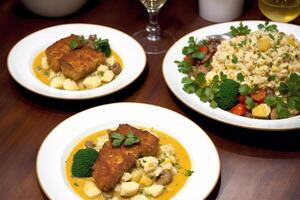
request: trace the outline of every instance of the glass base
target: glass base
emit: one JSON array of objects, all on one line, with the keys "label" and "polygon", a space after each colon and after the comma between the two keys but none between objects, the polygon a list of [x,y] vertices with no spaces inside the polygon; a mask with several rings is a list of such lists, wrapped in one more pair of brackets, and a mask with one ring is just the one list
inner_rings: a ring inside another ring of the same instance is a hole
[{"label": "glass base", "polygon": [[162,54],[166,52],[169,48],[175,41],[175,39],[170,33],[165,31],[161,31],[160,36],[161,37],[157,40],[154,39],[154,40],[149,37],[149,33],[145,30],[142,30],[137,32],[132,35],[143,47],[146,53],[149,54]]}]

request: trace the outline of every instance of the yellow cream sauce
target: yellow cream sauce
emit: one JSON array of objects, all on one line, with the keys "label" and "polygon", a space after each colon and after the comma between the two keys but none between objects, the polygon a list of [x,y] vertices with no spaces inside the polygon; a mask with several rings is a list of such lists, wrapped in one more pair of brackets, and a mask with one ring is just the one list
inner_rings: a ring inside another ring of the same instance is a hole
[{"label": "yellow cream sauce", "polygon": [[[33,71],[37,78],[42,82],[47,85],[50,85],[50,80],[49,78],[50,70],[46,70],[42,68],[42,58],[46,56],[45,51],[42,51],[36,56],[33,62]],[[118,62],[121,66],[123,69],[123,64],[122,60],[118,54],[114,51],[112,49],[112,54],[110,55],[114,57],[116,62]]]},{"label": "yellow cream sauce", "polygon": [[[158,135],[160,139],[160,145],[170,144],[174,147],[176,155],[177,163],[179,164],[177,176],[176,174],[173,178],[173,181],[168,185],[166,187],[162,195],[158,197],[152,199],[159,200],[167,200],[172,198],[184,185],[188,178],[185,174],[187,170],[191,169],[191,161],[189,156],[187,152],[183,146],[174,138],[160,131],[151,128],[151,131]],[[93,178],[80,178],[72,177],[71,171],[72,161],[75,154],[79,149],[85,148],[85,142],[89,140],[96,142],[97,137],[107,134],[107,130],[102,130],[91,135],[82,140],[79,144],[77,144],[71,152],[66,161],[66,176],[69,182],[70,187],[83,199],[88,200],[104,200],[102,197],[92,198],[87,197],[83,191],[83,187],[86,182],[91,180]],[[122,200],[127,200],[127,198],[122,198]]]}]

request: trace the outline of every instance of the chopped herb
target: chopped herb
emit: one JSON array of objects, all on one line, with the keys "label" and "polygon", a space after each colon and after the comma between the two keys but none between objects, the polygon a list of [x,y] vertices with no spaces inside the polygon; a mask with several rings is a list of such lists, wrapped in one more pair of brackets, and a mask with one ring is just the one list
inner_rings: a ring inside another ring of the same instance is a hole
[{"label": "chopped herb", "polygon": [[270,33],[267,35],[273,40],[275,40],[275,37]]},{"label": "chopped herb", "polygon": [[185,172],[185,176],[190,177],[194,172],[195,171],[190,170],[186,170]]},{"label": "chopped herb", "polygon": [[242,73],[241,72],[237,74],[237,80],[241,82],[245,81],[244,80],[244,77]]},{"label": "chopped herb", "polygon": [[42,71],[42,68],[39,66],[37,66],[37,71],[40,72]]},{"label": "chopped herb", "polygon": [[253,109],[256,105],[256,104],[251,97],[247,96],[246,95],[245,103],[247,108],[249,109]]},{"label": "chopped herb", "polygon": [[241,35],[248,35],[251,31],[246,24],[245,27],[242,22],[240,22],[238,27],[231,26],[230,29],[231,30],[230,33],[232,37],[238,36]]},{"label": "chopped herb", "polygon": [[140,138],[136,135],[130,131],[130,132],[127,133],[126,136],[123,135],[119,133],[115,132],[111,134],[112,143],[113,147],[117,147],[121,146],[122,143],[127,147],[137,143],[140,142]]},{"label": "chopped herb", "polygon": [[288,60],[286,59],[290,58],[290,54],[287,52],[286,52],[282,55],[283,59]]},{"label": "chopped herb", "polygon": [[259,24],[258,26],[258,29],[270,32],[278,32],[277,25],[273,24],[269,24],[269,21],[267,21],[263,24]]},{"label": "chopped herb", "polygon": [[240,47],[242,47],[246,45],[247,43],[247,39],[244,40],[237,45]]},{"label": "chopped herb", "polygon": [[192,70],[192,61],[187,61],[189,62],[183,61],[175,61],[175,63],[176,63],[178,67],[178,71],[182,73],[187,74]]},{"label": "chopped herb", "polygon": [[274,75],[269,75],[268,77],[268,81],[271,81],[276,79],[276,76]]},{"label": "chopped herb", "polygon": [[79,46],[78,45],[76,40],[72,40],[69,45],[70,45],[71,49],[75,49]]},{"label": "chopped herb", "polygon": [[104,75],[104,71],[99,71],[98,70],[97,75],[103,76]]},{"label": "chopped herb", "polygon": [[238,62],[238,57],[235,55],[233,55],[232,58],[232,63],[237,64]]},{"label": "chopped herb", "polygon": [[244,84],[245,85],[241,85],[239,89],[239,93],[244,96],[250,94],[251,90],[251,89],[248,85]]},{"label": "chopped herb", "polygon": [[181,167],[181,166],[177,161],[174,165],[175,168],[180,169]]},{"label": "chopped herb", "polygon": [[192,53],[192,58],[196,58],[200,60],[204,58],[206,54],[203,52],[195,51],[197,52]]},{"label": "chopped herb", "polygon": [[45,70],[43,74],[46,76],[49,76],[50,74],[51,73],[47,70]]},{"label": "chopped herb", "polygon": [[129,132],[128,134],[127,132],[126,138],[124,142],[124,146],[130,146],[132,145],[140,142],[140,138],[136,135],[131,132]]},{"label": "chopped herb", "polygon": [[210,65],[211,61],[211,59],[207,60],[206,60],[204,64],[204,65],[207,69]]},{"label": "chopped herb", "polygon": [[100,51],[104,53],[106,57],[109,57],[111,54],[111,50],[110,46],[109,41],[108,39],[102,39],[100,38],[96,40],[95,39],[94,46],[97,51]]},{"label": "chopped herb", "polygon": [[119,147],[121,145],[125,138],[125,136],[119,133],[115,132],[111,134],[112,143],[113,147]]},{"label": "chopped herb", "polygon": [[74,185],[76,187],[80,186],[78,184],[78,183],[75,182]]}]

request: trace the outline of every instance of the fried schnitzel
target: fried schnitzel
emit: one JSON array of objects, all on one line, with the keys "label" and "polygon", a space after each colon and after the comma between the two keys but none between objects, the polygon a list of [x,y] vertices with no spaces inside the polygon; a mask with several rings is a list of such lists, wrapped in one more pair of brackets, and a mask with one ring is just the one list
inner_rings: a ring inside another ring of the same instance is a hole
[{"label": "fried schnitzel", "polygon": [[124,173],[129,170],[134,166],[136,160],[141,157],[146,156],[154,156],[158,152],[159,148],[159,138],[150,133],[151,132],[141,130],[127,124],[121,124],[114,132],[121,133],[119,134],[125,135],[130,132],[131,132],[140,138],[140,142],[131,146],[127,147],[122,145],[118,147],[113,147],[112,142],[111,136],[112,132],[109,133],[110,137],[110,141],[106,142],[100,151],[97,159],[93,166],[93,171],[92,175],[96,182],[96,184],[101,190],[105,191],[109,191],[114,188],[117,183]]}]

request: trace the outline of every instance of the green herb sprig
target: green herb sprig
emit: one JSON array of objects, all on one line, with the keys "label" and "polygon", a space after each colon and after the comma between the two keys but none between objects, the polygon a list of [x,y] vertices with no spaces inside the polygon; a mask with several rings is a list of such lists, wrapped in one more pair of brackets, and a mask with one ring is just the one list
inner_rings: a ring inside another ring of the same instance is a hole
[{"label": "green herb sprig", "polygon": [[270,24],[269,21],[267,21],[263,24],[260,24],[258,25],[258,29],[270,32],[278,32],[277,25],[273,24]]},{"label": "green herb sprig", "polygon": [[127,147],[140,142],[140,138],[132,132],[130,130],[125,136],[122,134],[115,132],[111,134],[112,143],[113,147],[119,147],[123,142],[123,145]]},{"label": "green herb sprig", "polygon": [[230,28],[230,35],[233,37],[241,35],[247,35],[251,32],[251,28],[250,30],[247,25],[243,25],[242,21],[241,23],[240,21],[239,26],[236,27],[232,26]]},{"label": "green herb sprig", "polygon": [[106,57],[109,57],[111,54],[111,50],[110,46],[109,41],[108,39],[104,39],[98,38],[100,39],[96,39],[94,43],[94,48],[98,51],[100,51],[104,53]]}]

